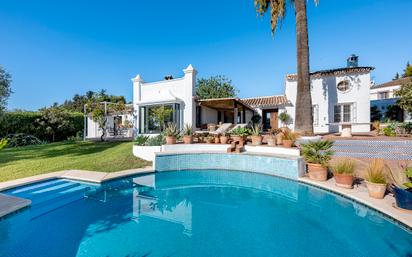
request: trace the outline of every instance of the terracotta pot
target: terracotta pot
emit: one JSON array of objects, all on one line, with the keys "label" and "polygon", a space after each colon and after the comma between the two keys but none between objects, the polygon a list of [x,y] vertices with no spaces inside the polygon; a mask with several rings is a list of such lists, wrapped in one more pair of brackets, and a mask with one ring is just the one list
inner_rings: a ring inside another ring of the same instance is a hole
[{"label": "terracotta pot", "polygon": [[242,136],[231,136],[232,140],[235,142],[244,142],[244,137]]},{"label": "terracotta pot", "polygon": [[354,176],[350,174],[340,174],[334,173],[335,183],[337,186],[345,188],[349,188],[349,189],[353,188],[353,186]]},{"label": "terracotta pot", "polygon": [[276,144],[278,145],[282,145],[283,141],[283,133],[278,133],[276,136]]},{"label": "terracotta pot", "polygon": [[220,142],[220,138],[218,136],[214,138],[214,143],[219,144]]},{"label": "terracotta pot", "polygon": [[176,137],[174,136],[166,136],[166,144],[170,145],[172,144],[176,144]]},{"label": "terracotta pot", "polygon": [[252,144],[253,145],[261,145],[262,143],[262,138],[263,140],[262,136],[258,135],[260,136],[251,136]]},{"label": "terracotta pot", "polygon": [[291,148],[292,147],[294,142],[292,141],[294,140],[287,140],[283,139],[283,143],[282,141],[284,147],[287,148]]},{"label": "terracotta pot", "polygon": [[268,146],[276,146],[276,137],[272,136],[268,136],[270,137],[267,137],[267,142]]},{"label": "terracotta pot", "polygon": [[383,199],[386,191],[386,184],[380,184],[374,183],[367,181],[366,180],[367,189],[368,187],[368,192],[370,197],[379,199]]},{"label": "terracotta pot", "polygon": [[192,144],[193,142],[193,137],[191,136],[185,135],[184,137],[183,135],[183,140],[184,144]]},{"label": "terracotta pot", "polygon": [[328,172],[327,171],[327,167],[325,167],[320,164],[315,164],[309,163],[307,164],[308,168],[308,174],[310,179],[318,181],[326,181]]},{"label": "terracotta pot", "polygon": [[220,139],[220,143],[223,144],[227,144],[228,143],[228,139],[230,139],[226,136],[221,136]]}]

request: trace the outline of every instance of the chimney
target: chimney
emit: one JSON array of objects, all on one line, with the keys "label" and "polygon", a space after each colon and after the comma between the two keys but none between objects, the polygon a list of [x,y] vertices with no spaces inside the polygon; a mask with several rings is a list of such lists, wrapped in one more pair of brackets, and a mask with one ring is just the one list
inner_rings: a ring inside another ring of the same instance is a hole
[{"label": "chimney", "polygon": [[347,67],[349,68],[358,67],[358,56],[354,54],[353,54],[349,56],[347,60]]}]

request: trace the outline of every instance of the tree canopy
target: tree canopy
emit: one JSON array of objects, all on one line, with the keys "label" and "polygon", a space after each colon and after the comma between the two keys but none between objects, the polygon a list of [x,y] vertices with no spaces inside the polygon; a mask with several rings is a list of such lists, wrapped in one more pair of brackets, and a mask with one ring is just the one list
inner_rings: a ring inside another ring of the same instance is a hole
[{"label": "tree canopy", "polygon": [[87,104],[94,104],[106,101],[106,102],[119,103],[125,104],[126,102],[125,97],[123,96],[119,96],[107,94],[106,90],[103,89],[98,92],[91,91],[87,91],[84,95],[75,94],[72,99],[68,100],[67,100],[60,106],[63,108],[70,111],[77,112],[83,112],[84,105]]},{"label": "tree canopy", "polygon": [[399,90],[395,92],[395,95],[399,97],[397,104],[404,110],[410,114],[412,114],[412,79],[407,83],[403,84]]},{"label": "tree canopy", "polygon": [[214,76],[208,78],[202,78],[198,79],[196,87],[196,95],[201,99],[219,98],[236,97],[238,91],[232,84],[231,80],[222,75]]},{"label": "tree canopy", "polygon": [[11,89],[11,85],[12,79],[11,81],[11,76],[1,65],[0,68],[0,117],[4,111],[5,110],[7,105],[7,101],[12,92]]},{"label": "tree canopy", "polygon": [[404,72],[402,76],[403,77],[411,77],[412,75],[412,64],[411,66],[409,62],[408,61],[404,70]]}]

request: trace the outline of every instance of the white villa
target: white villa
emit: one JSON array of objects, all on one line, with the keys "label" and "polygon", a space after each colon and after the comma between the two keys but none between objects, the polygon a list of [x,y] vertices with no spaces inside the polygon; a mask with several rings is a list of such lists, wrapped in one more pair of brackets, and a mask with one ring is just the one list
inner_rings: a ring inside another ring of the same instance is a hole
[{"label": "white villa", "polygon": [[[287,112],[292,118],[286,125],[292,129],[294,128],[295,107],[297,88],[296,74],[290,74],[286,75],[284,95],[279,95],[247,98],[197,99],[195,90],[197,70],[190,64],[183,72],[185,76],[178,78],[167,77],[163,80],[155,82],[145,82],[140,74],[132,79],[133,85],[133,112],[134,134],[157,134],[161,131],[159,125],[154,118],[154,111],[161,106],[173,110],[170,116],[165,118],[165,122],[175,122],[181,130],[184,124],[189,123],[197,130],[207,129],[210,124],[230,123],[234,124],[243,123],[250,123],[253,115],[257,114],[261,116],[261,122],[264,129],[277,128],[282,125],[277,115],[282,112]],[[369,98],[371,81],[370,72],[374,69],[370,67],[357,67],[357,56],[348,57],[348,65],[344,68],[318,71],[311,73],[312,95],[314,118],[314,130],[317,134],[339,132],[344,127],[351,127],[353,132],[370,132],[370,103]],[[88,133],[87,138],[97,137],[95,133]],[[88,123],[94,122],[88,118]],[[94,127],[91,124],[87,127]]]},{"label": "white villa", "polygon": [[[412,78],[402,78],[394,80],[381,84],[373,85],[370,90],[371,107],[375,107],[379,110],[382,115],[382,121],[384,118],[385,114],[388,110],[388,107],[396,105],[398,98],[395,94],[396,91],[399,90],[402,85],[403,84],[411,80]],[[408,113],[399,108],[397,115],[397,121],[411,121],[412,119],[408,114]]]}]

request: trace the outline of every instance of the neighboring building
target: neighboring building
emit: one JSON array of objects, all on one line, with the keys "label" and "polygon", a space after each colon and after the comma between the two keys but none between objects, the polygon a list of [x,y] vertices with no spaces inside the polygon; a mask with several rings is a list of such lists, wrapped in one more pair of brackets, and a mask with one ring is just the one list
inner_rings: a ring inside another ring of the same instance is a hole
[{"label": "neighboring building", "polygon": [[411,117],[405,112],[397,106],[397,102],[398,98],[395,94],[396,91],[399,90],[402,85],[403,84],[411,80],[410,76],[409,78],[402,78],[390,81],[382,84],[374,85],[370,88],[370,94],[371,108],[375,107],[382,115],[381,121],[385,120],[388,112],[392,112],[391,116],[398,121],[404,121],[411,120]]}]

